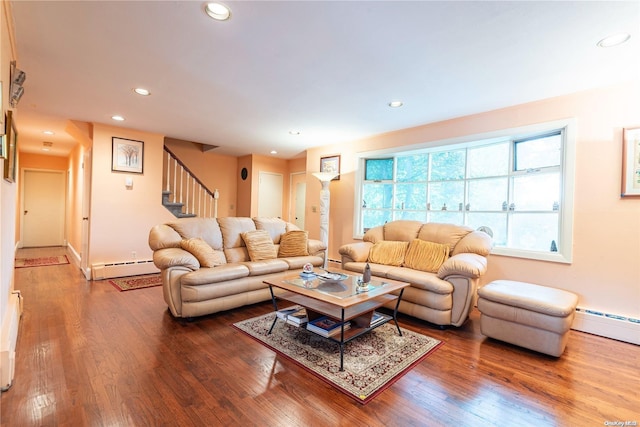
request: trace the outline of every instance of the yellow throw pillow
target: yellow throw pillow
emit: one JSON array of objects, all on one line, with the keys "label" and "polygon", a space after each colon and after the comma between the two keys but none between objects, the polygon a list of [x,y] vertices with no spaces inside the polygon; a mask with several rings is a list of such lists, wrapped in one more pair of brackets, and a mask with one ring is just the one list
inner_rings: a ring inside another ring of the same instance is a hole
[{"label": "yellow throw pillow", "polygon": [[241,234],[247,248],[251,261],[257,261],[277,258],[277,251],[269,232],[266,230],[253,230]]},{"label": "yellow throw pillow", "polygon": [[370,250],[368,257],[368,262],[379,264],[394,266],[401,266],[404,260],[406,251],[409,244],[408,242],[398,241],[382,241],[374,244]]},{"label": "yellow throw pillow", "polygon": [[227,263],[223,252],[214,250],[212,247],[201,238],[191,238],[189,239],[183,239],[180,244],[181,248],[193,254],[198,260],[202,267],[213,267]]},{"label": "yellow throw pillow", "polygon": [[280,244],[278,253],[278,257],[286,257],[307,256],[309,255],[307,247],[308,245],[308,232],[301,230],[292,230],[281,235],[280,240]]},{"label": "yellow throw pillow", "polygon": [[441,265],[448,259],[450,247],[446,244],[442,244],[426,241],[419,239],[414,239],[410,244],[404,260],[404,266],[412,269],[435,273],[437,273]]}]

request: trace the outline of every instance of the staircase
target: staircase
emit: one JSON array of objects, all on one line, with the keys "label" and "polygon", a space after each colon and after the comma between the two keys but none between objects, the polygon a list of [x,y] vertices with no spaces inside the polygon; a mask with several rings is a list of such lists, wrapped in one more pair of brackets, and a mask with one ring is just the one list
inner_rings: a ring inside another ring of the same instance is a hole
[{"label": "staircase", "polygon": [[163,181],[162,204],[178,218],[193,217],[217,217],[217,209],[218,195],[217,190],[211,191],[165,146],[163,157]]}]

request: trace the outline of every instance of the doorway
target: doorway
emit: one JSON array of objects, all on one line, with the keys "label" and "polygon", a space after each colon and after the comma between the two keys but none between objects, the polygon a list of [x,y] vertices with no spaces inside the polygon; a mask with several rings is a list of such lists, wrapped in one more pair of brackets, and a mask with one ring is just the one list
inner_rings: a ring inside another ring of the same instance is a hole
[{"label": "doorway", "polygon": [[259,172],[258,201],[258,216],[268,218],[282,218],[283,182],[283,175],[274,173],[264,172]]},{"label": "doorway", "polygon": [[295,173],[291,174],[291,180],[290,209],[291,211],[289,221],[293,223],[298,227],[303,230],[305,229],[306,185],[306,173],[302,172],[300,173]]},{"label": "doorway", "polygon": [[24,169],[23,182],[21,233],[21,247],[64,246],[65,213],[66,199],[66,171],[32,170]]}]

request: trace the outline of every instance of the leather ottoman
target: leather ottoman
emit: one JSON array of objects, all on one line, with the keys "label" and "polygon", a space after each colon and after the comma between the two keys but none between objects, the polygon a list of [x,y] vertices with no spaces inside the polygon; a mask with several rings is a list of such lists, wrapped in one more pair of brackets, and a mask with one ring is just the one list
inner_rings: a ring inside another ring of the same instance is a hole
[{"label": "leather ottoman", "polygon": [[568,333],[573,321],[578,300],[578,296],[570,292],[554,288],[522,282],[505,280],[496,280],[479,289],[477,306],[481,313],[480,322],[482,334],[489,337],[553,356],[558,357],[563,353],[568,339]]}]

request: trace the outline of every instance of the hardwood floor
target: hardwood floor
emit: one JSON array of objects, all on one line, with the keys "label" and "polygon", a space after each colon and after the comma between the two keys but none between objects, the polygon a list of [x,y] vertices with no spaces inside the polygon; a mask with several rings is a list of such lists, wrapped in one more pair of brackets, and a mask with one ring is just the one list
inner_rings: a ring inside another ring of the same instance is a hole
[{"label": "hardwood floor", "polygon": [[[479,314],[476,310],[464,327],[442,330],[407,316],[400,316],[401,326],[445,341],[444,345],[364,407],[230,326],[234,322],[271,311],[269,302],[208,316],[189,323],[172,318],[164,304],[160,287],[120,292],[106,281],[86,282],[77,266],[69,265],[15,269],[15,287],[24,295],[24,310],[18,341],[14,385],[1,395],[1,426],[254,426],[471,426],[490,425],[535,426],[602,426],[607,421],[640,421],[640,399],[638,393],[640,347],[572,330],[565,354],[557,359],[484,338],[479,331]],[[18,257],[64,254],[65,248],[19,249]]]}]

